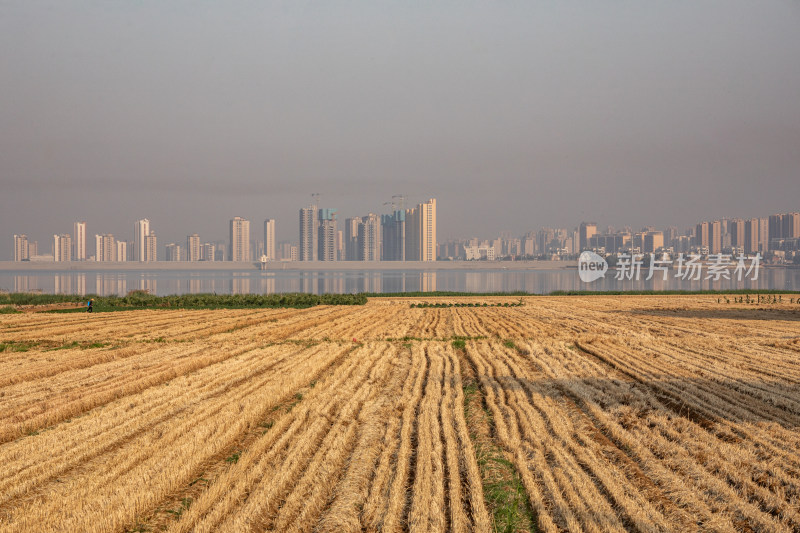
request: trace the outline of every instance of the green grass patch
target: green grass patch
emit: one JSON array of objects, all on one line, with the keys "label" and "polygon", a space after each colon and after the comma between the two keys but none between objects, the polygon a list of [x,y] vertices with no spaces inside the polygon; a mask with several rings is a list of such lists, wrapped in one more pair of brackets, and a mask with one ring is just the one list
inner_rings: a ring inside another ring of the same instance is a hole
[{"label": "green grass patch", "polygon": [[529,504],[524,486],[512,463],[503,457],[498,450],[486,450],[479,446],[476,450],[479,468],[483,471],[495,469],[505,474],[492,481],[486,480],[483,486],[485,498],[491,510],[495,531],[505,533],[515,533],[519,531],[534,531],[534,525],[531,520],[533,512]]},{"label": "green grass patch", "polygon": [[475,381],[469,380],[463,386],[465,417],[468,423],[483,483],[484,497],[493,522],[493,532],[512,533],[536,531],[536,518],[520,476],[514,465],[504,454],[502,449],[494,440],[491,435],[494,431],[494,422],[490,411],[486,408],[480,387]]},{"label": "green grass patch", "polygon": [[226,462],[230,464],[236,464],[240,458],[241,454],[242,453],[238,451],[236,452],[235,452],[230,456],[225,459],[225,463]]},{"label": "green grass patch", "polygon": [[72,341],[58,346],[56,346],[44,351],[54,351],[70,349],[97,349],[106,347],[111,345],[110,343],[98,342],[90,342],[86,341],[82,342],[76,341]]},{"label": "green grass patch", "polygon": [[4,343],[0,343],[0,352],[26,352],[35,347],[39,345],[40,343],[36,341],[8,341]]},{"label": "green grass patch", "polygon": [[182,515],[184,511],[188,510],[193,502],[193,499],[190,497],[186,497],[181,500],[181,505],[176,510],[169,509],[164,511],[167,513],[172,514],[175,519],[179,519]]}]

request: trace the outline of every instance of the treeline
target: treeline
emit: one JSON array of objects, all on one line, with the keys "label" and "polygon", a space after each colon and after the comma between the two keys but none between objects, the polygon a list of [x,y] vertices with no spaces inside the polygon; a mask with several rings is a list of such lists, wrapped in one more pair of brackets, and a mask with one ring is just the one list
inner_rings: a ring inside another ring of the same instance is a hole
[{"label": "treeline", "polygon": [[74,295],[52,294],[28,293],[0,293],[0,305],[42,305],[62,303],[77,303],[88,300],[91,296]]},{"label": "treeline", "polygon": [[98,311],[124,309],[170,308],[189,309],[240,308],[305,308],[320,305],[364,305],[368,298],[362,294],[325,294],[319,295],[304,293],[286,293],[265,295],[253,294],[193,294],[158,296],[139,291],[133,291],[125,296],[92,296],[29,294],[14,293],[0,295],[0,304],[25,305],[44,305],[62,303],[81,303],[85,305],[89,299],[94,299],[93,307]]}]

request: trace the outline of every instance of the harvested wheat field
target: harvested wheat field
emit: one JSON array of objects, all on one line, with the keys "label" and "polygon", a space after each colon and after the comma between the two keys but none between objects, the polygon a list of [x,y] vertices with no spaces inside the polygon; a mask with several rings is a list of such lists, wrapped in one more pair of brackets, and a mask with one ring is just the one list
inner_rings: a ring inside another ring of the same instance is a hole
[{"label": "harvested wheat field", "polygon": [[[0,316],[0,532],[231,531],[384,532],[547,531],[800,531],[800,306],[787,296],[774,303],[741,303],[700,296],[525,297],[522,306],[462,306],[466,303],[519,303],[521,298],[377,298],[362,306],[321,306],[308,309],[128,311],[89,315],[40,313]],[[451,307],[417,307],[422,303],[456,304]]]}]

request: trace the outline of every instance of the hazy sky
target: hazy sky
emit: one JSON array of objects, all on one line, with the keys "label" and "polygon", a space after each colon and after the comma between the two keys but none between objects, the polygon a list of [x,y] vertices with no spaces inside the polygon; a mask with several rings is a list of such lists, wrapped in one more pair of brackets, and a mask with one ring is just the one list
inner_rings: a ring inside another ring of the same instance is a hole
[{"label": "hazy sky", "polygon": [[229,218],[238,215],[250,219],[258,232],[264,217],[277,218],[278,238],[297,240],[298,210],[320,192],[323,206],[338,208],[341,218],[386,210],[393,194],[405,194],[411,204],[436,196],[439,210],[439,239],[524,232],[543,226],[575,226],[583,219],[611,225],[688,225],[704,218],[760,215],[800,209],[800,1],[767,1],[397,2],[278,2],[32,1],[0,1],[0,244],[0,259],[11,259],[13,233],[27,233],[47,253],[54,233],[71,232],[73,220],[87,220],[89,236],[106,232],[130,240],[135,219],[149,217],[162,245],[198,231],[204,240],[225,238]]}]

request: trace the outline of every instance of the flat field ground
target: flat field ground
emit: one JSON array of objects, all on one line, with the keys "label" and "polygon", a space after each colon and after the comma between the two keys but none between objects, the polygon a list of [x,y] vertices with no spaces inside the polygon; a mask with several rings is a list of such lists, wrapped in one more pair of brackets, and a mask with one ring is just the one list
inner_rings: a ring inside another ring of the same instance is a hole
[{"label": "flat field ground", "polygon": [[525,297],[521,307],[411,308],[412,303],[518,302],[519,298],[377,298],[363,306],[265,310],[169,310],[79,314],[0,315],[0,532],[221,531],[394,532],[485,531],[800,531],[800,307],[786,296],[776,304],[719,303],[716,296],[658,296]]}]

